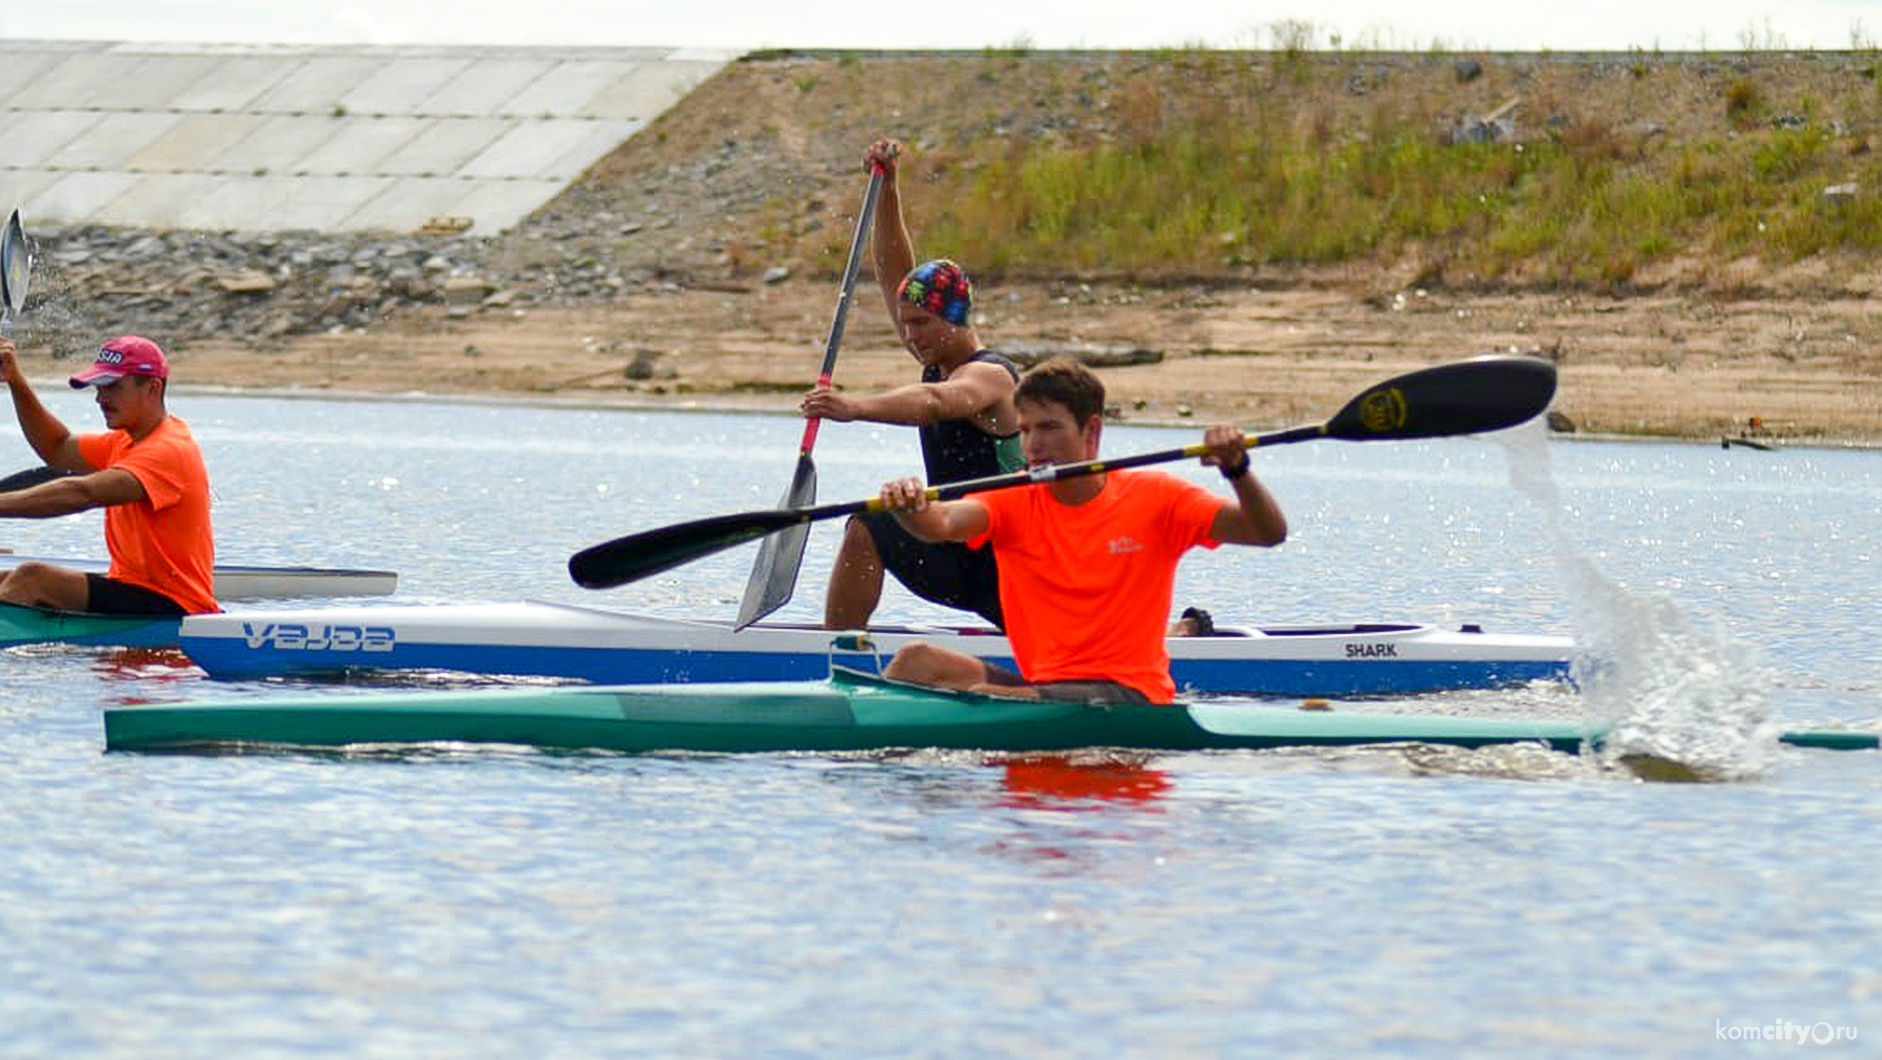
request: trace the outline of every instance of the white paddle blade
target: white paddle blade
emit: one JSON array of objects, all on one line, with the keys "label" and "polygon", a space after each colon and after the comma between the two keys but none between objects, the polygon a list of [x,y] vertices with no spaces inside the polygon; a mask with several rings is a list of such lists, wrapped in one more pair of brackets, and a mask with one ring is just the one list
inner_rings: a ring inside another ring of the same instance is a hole
[{"label": "white paddle blade", "polygon": [[[746,587],[734,628],[740,630],[776,611],[791,599],[807,543],[809,523],[799,523],[765,537],[762,542]],[[815,467],[808,454],[802,454],[791,482],[778,506],[785,509],[807,507],[815,503],[817,484]]]}]

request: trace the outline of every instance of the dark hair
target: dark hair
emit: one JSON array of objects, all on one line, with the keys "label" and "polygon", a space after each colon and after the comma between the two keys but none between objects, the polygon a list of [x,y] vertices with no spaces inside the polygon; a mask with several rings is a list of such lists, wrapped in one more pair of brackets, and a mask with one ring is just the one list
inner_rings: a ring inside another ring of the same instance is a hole
[{"label": "dark hair", "polygon": [[1068,409],[1081,426],[1093,416],[1102,416],[1106,394],[1102,381],[1081,363],[1061,355],[1048,360],[1027,371],[1018,384],[1014,396],[1015,401],[1052,402]]}]

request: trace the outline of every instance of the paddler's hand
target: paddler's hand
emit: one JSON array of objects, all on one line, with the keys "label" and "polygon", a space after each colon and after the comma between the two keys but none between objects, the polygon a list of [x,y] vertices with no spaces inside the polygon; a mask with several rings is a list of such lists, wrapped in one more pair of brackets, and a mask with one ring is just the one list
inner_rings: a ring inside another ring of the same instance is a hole
[{"label": "paddler's hand", "polygon": [[897,160],[902,150],[902,146],[899,142],[889,139],[880,139],[871,144],[865,153],[864,166],[866,172],[872,173],[879,170],[884,174],[885,180],[893,180],[896,175]]},{"label": "paddler's hand", "polygon": [[1216,425],[1207,429],[1202,442],[1210,448],[1201,458],[1202,465],[1222,468],[1225,475],[1234,472],[1245,471],[1248,465],[1248,455],[1245,435],[1239,428],[1232,425]]},{"label": "paddler's hand", "polygon": [[809,391],[800,402],[800,409],[806,418],[817,418],[840,422],[850,422],[856,418],[858,409],[855,402],[830,388],[820,386]]},{"label": "paddler's hand", "polygon": [[926,488],[920,478],[908,477],[887,482],[881,488],[879,496],[884,510],[894,513],[912,514],[926,510],[929,504]]},{"label": "paddler's hand", "polygon": [[17,358],[17,349],[12,339],[0,337],[0,379],[10,386],[15,385],[22,380]]}]

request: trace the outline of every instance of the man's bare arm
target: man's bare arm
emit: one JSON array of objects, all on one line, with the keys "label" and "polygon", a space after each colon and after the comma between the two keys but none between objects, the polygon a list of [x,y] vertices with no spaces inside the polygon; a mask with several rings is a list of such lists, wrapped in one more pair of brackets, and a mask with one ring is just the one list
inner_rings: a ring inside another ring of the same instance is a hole
[{"label": "man's bare arm", "polygon": [[0,495],[0,517],[25,518],[50,518],[98,508],[136,502],[147,498],[146,491],[134,474],[119,468],[58,479],[28,489]]}]

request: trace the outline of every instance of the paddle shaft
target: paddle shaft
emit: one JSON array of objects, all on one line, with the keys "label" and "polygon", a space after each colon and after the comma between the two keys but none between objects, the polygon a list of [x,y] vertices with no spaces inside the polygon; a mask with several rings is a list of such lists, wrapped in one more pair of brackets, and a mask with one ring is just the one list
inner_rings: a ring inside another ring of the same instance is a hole
[{"label": "paddle shaft", "polygon": [[[742,597],[735,628],[741,629],[778,609],[791,599],[807,543],[808,527],[797,524],[783,533],[767,537],[757,554]],[[858,216],[816,386],[829,388],[861,260],[885,174],[879,166],[871,171],[861,212]],[[814,416],[807,418],[792,478],[779,503],[781,509],[799,508],[816,502],[817,473],[811,454],[822,418]]]},{"label": "paddle shaft", "polygon": [[[959,499],[969,494],[1088,476],[1112,471],[1172,462],[1186,458],[1199,458],[1209,452],[1209,447],[1201,442],[1182,447],[1115,458],[1100,458],[1069,464],[1043,466],[1031,469],[928,487],[923,493],[931,501],[945,501]],[[874,513],[886,510],[880,497],[859,501],[836,503],[796,510],[801,522],[810,522],[844,515]],[[1327,436],[1326,424],[1292,428],[1248,438],[1243,443],[1245,449],[1307,441]]]},{"label": "paddle shaft", "polygon": [[[1402,440],[1460,435],[1513,427],[1540,414],[1552,399],[1556,382],[1554,365],[1539,358],[1490,355],[1414,371],[1366,389],[1326,422],[1254,436],[1243,443],[1248,449],[1325,438],[1355,441]],[[833,517],[883,511],[880,497],[828,505],[766,510],[707,518],[614,539],[576,553],[568,562],[572,579],[586,588],[612,588],[776,532]],[[1112,459],[1096,459],[927,487],[929,500],[952,500],[972,493],[1082,476],[1202,456],[1209,448],[1199,443],[1179,448]]]},{"label": "paddle shaft", "polygon": [[[568,563],[572,578],[581,586],[595,590],[616,587],[767,535],[837,517],[883,511],[885,506],[880,497],[799,508],[764,510],[706,519],[640,534],[597,545],[573,555]],[[1201,456],[1209,447],[1198,443],[1178,448],[1117,458],[1043,467],[929,487],[924,492],[931,501],[953,500],[974,493],[1084,476]],[[1327,436],[1326,424],[1287,429],[1246,439],[1245,448],[1300,442]]]},{"label": "paddle shaft", "polygon": [[[880,167],[872,170],[866,191],[864,202],[855,227],[839,296],[835,309],[816,386],[828,388],[831,384],[837,355],[845,330],[847,316],[860,266],[862,251],[869,235],[876,206],[885,176]],[[800,455],[808,456],[813,449],[821,421],[821,417],[809,417],[800,444]]]}]

